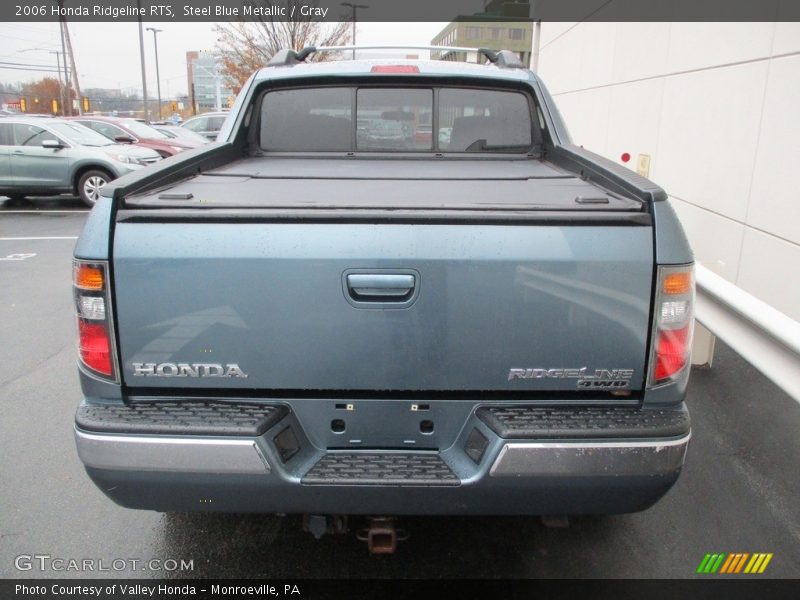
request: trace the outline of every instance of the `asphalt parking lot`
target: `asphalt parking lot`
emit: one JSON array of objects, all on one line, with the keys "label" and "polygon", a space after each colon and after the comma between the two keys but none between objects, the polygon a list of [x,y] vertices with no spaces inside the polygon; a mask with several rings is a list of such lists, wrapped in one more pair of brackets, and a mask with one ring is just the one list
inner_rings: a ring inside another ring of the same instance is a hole
[{"label": "asphalt parking lot", "polygon": [[82,559],[193,560],[193,571],[170,573],[150,570],[95,573],[99,576],[171,577],[376,578],[691,577],[706,552],[769,552],[775,555],[763,577],[800,577],[800,406],[720,343],[713,369],[694,371],[688,399],[693,421],[693,438],[684,471],[674,489],[655,508],[633,515],[574,519],[568,529],[547,529],[536,518],[408,518],[402,522],[411,535],[394,556],[372,557],[354,537],[315,539],[300,530],[300,517],[187,514],[167,515],[123,509],[110,502],[86,477],[75,452],[71,424],[79,398],[70,285],[72,248],[86,216],[79,201],[58,199],[11,206],[0,198],[0,405],[3,411],[0,427],[3,459],[0,474],[0,577],[92,576],[93,573],[17,571],[14,557],[37,554]]}]

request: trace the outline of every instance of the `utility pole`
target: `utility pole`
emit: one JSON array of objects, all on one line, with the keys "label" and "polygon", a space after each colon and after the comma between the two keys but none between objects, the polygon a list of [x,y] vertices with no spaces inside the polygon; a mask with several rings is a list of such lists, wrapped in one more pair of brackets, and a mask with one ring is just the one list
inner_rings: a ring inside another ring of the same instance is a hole
[{"label": "utility pole", "polygon": [[[65,71],[66,67],[67,56],[68,56],[71,64],[72,76],[72,81],[74,84],[77,98],[81,98],[81,93],[78,75],[75,63],[75,59],[68,27],[66,20],[62,22],[64,38],[66,39],[67,53],[65,57]],[[72,112],[72,100],[71,95],[68,98],[68,102],[70,106],[70,115]],[[83,113],[81,103],[78,101],[78,113],[79,115]]]},{"label": "utility pole", "polygon": [[[64,17],[59,17],[60,36],[62,51],[64,58],[64,65],[66,96],[66,102],[64,103],[62,111],[65,117],[71,115],[71,97],[70,90],[71,92],[69,71],[67,67],[67,61],[64,26]],[[62,7],[63,9],[63,0],[59,0],[58,4],[60,10],[60,14],[63,14]]]},{"label": "utility pole", "polygon": [[145,122],[149,122],[148,98],[147,93],[146,73],[144,49],[143,32],[141,13],[141,0],[137,0],[137,7],[140,15],[138,19],[138,28],[140,52],[141,73],[142,79],[143,100],[144,118]]},{"label": "utility pole", "polygon": [[[349,3],[351,2],[341,2],[340,5],[351,8],[352,14],[352,45],[355,46],[356,44],[356,25],[357,9],[361,8],[365,9],[370,7],[368,5]],[[352,55],[353,60],[357,59],[356,58],[356,50],[353,48]]]},{"label": "utility pole", "polygon": [[[62,115],[66,116],[66,104],[64,98],[64,85],[62,79],[61,67],[60,52],[56,51],[47,51],[50,53],[56,55],[57,61],[58,74],[59,86],[59,94],[62,107]],[[69,95],[67,91],[67,96]],[[66,67],[66,60],[65,65]]]},{"label": "utility pole", "polygon": [[159,63],[158,56],[157,33],[162,32],[163,30],[151,27],[148,27],[147,30],[153,32],[154,39],[155,59],[156,66],[157,86],[158,108],[158,117],[160,121],[162,118],[162,105],[160,84]]}]

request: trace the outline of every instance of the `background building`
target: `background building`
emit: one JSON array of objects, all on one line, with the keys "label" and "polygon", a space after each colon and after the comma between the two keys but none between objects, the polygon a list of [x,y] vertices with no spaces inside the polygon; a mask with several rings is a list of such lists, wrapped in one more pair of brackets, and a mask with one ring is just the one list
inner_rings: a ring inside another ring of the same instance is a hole
[{"label": "background building", "polygon": [[[453,46],[474,48],[505,49],[514,51],[526,65],[530,65],[533,23],[516,20],[528,16],[529,6],[528,2],[515,2],[507,0],[493,0],[486,3],[483,13],[466,17],[470,20],[456,20],[449,24],[431,40],[431,45],[442,46]],[[442,53],[432,52],[431,57],[436,59],[479,62],[477,54],[466,56],[462,53]]]},{"label": "background building", "polygon": [[214,53],[203,51],[188,51],[186,55],[188,91],[190,98],[194,98],[196,112],[200,113],[228,107],[230,98],[235,94],[225,85],[225,81],[219,70],[221,66],[219,59]]},{"label": "background building", "polygon": [[690,239],[698,261],[713,264],[721,275],[795,319],[800,321],[800,195],[795,172],[800,161],[800,23],[590,23],[542,23],[538,70],[556,100],[576,143],[619,162],[624,152],[632,155],[627,167],[641,170],[666,189]]}]

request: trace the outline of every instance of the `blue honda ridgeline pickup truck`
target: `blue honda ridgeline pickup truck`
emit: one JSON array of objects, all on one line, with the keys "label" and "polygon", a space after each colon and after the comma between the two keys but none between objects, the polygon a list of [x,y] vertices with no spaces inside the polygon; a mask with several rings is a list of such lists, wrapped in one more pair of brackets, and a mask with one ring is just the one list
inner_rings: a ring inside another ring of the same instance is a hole
[{"label": "blue honda ridgeline pickup truck", "polygon": [[[307,527],[317,535],[346,528],[344,515],[541,515],[558,521],[562,516],[632,512],[649,507],[672,487],[681,470],[691,432],[685,398],[692,334],[694,291],[692,252],[664,191],[643,177],[574,145],[543,82],[509,52],[483,51],[487,65],[426,61],[355,60],[305,64],[309,50],[282,51],[245,84],[217,142],[106,184],[75,248],[74,278],[83,398],[74,420],[77,450],[89,476],[105,494],[121,506],[162,511],[216,511],[305,514]],[[365,531],[374,552],[390,552],[397,540],[392,518],[373,519]]]}]

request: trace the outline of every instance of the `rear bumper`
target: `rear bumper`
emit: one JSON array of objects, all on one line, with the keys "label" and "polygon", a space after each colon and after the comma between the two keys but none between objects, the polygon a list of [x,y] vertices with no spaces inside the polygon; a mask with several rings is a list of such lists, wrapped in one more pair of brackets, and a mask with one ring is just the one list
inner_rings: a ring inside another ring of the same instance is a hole
[{"label": "rear bumper", "polygon": [[[634,437],[628,425],[624,437],[614,437],[612,431],[577,432],[571,439],[563,432],[554,440],[540,433],[537,439],[503,438],[479,419],[475,408],[452,445],[443,450],[326,450],[313,446],[292,410],[279,411],[281,418],[264,431],[250,431],[248,435],[190,435],[88,431],[79,426],[87,421],[78,419],[75,435],[78,452],[91,478],[114,501],[126,507],[167,511],[193,510],[234,512],[348,514],[483,514],[487,515],[590,514],[635,512],[649,507],[668,491],[680,473],[690,438],[685,407],[674,412],[685,431],[665,430],[662,421],[652,427],[658,438],[641,431]],[[288,448],[279,436],[289,428],[295,434]]]},{"label": "rear bumper", "polygon": [[672,440],[575,442],[563,443],[506,443],[490,469],[490,475],[496,477],[590,477],[602,474],[618,477],[667,477],[682,468],[690,437],[690,433],[681,438]]},{"label": "rear bumper", "polygon": [[172,473],[189,473],[213,475],[246,474],[264,475],[271,473],[269,463],[260,449],[256,439],[238,439],[183,437],[159,435],[155,436],[137,436],[89,433],[76,429],[75,434],[78,453],[84,465],[93,469]]},{"label": "rear bumper", "polygon": [[[270,475],[272,468],[256,439],[193,438],[189,437],[113,435],[91,433],[76,429],[75,434],[78,453],[85,466],[93,469],[169,473],[192,473],[210,476],[235,474],[250,475]],[[552,477],[561,478],[611,476],[646,477],[667,477],[681,469],[690,438],[689,434],[677,439],[643,441],[624,441],[517,443],[505,443],[489,469],[489,477]]]}]

